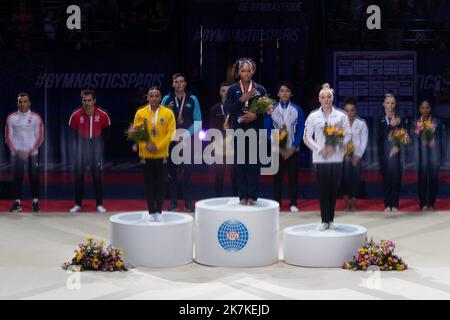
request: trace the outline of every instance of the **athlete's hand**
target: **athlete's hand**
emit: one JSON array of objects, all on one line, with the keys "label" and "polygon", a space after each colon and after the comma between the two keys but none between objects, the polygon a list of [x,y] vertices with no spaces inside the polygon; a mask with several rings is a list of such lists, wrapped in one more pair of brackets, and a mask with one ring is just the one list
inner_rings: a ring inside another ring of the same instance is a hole
[{"label": "athlete's hand", "polygon": [[295,149],[294,148],[290,148],[288,149],[287,149],[284,155],[284,160],[286,160],[290,158],[294,153]]},{"label": "athlete's hand", "polygon": [[392,157],[396,155],[400,152],[400,148],[397,146],[393,146],[390,152],[390,157]]},{"label": "athlete's hand", "polygon": [[391,126],[394,127],[395,127],[400,124],[400,118],[398,117],[393,118],[390,122]]},{"label": "athlete's hand", "polygon": [[29,157],[29,153],[28,152],[18,151],[17,152],[17,156],[21,159],[25,160]]},{"label": "athlete's hand", "polygon": [[330,146],[326,146],[320,150],[319,153],[321,155],[325,158],[326,158],[331,154],[332,154],[336,151],[336,147]]},{"label": "athlete's hand", "polygon": [[244,115],[240,116],[239,119],[239,123],[249,123],[254,121],[258,118],[257,117],[256,113],[251,112],[247,111],[244,111]]},{"label": "athlete's hand", "polygon": [[239,100],[241,103],[245,103],[247,101],[251,99],[257,95],[257,92],[255,88],[252,89],[252,90],[248,92],[244,92]]},{"label": "athlete's hand", "polygon": [[156,152],[157,150],[157,149],[155,144],[151,142],[147,142],[146,147],[147,151],[152,152]]}]

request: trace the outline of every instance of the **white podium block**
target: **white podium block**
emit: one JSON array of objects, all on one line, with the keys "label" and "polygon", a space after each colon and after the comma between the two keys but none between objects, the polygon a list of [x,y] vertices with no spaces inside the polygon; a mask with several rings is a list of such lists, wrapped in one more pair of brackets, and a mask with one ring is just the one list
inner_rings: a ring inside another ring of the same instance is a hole
[{"label": "white podium block", "polygon": [[143,211],[141,212],[133,212],[123,213],[111,216],[110,220],[112,228],[111,235],[111,242],[114,247],[118,247],[124,250],[125,254],[124,260],[128,263],[134,266],[155,267],[174,267],[188,264],[193,261],[193,220],[192,216],[185,214],[163,212],[161,222],[148,221],[148,212]]},{"label": "white podium block", "polygon": [[239,204],[239,198],[213,198],[197,202],[195,206],[195,261],[205,265],[227,267],[256,267],[274,264],[279,261],[279,204],[274,201],[259,198],[255,206],[244,206]]},{"label": "white podium block", "polygon": [[356,255],[358,250],[364,242],[367,234],[367,229],[361,226],[344,224],[336,224],[337,228],[335,230],[317,231],[318,224],[305,224],[292,226],[284,229],[283,245],[284,257],[285,262],[292,265],[308,267],[341,267],[345,261],[349,261]]}]

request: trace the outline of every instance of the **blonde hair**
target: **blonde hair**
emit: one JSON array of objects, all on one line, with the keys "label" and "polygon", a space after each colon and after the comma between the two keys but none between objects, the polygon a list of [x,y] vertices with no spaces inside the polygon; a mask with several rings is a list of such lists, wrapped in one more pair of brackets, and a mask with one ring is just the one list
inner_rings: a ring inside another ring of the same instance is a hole
[{"label": "blonde hair", "polygon": [[323,92],[327,92],[331,93],[331,94],[334,99],[334,91],[330,86],[328,83],[326,83],[322,85],[322,88],[319,93],[319,97]]},{"label": "blonde hair", "polygon": [[387,93],[386,95],[385,93],[384,100],[384,101],[389,98],[393,98],[395,101],[396,102],[397,100],[395,96],[396,95],[390,94],[392,93]]}]

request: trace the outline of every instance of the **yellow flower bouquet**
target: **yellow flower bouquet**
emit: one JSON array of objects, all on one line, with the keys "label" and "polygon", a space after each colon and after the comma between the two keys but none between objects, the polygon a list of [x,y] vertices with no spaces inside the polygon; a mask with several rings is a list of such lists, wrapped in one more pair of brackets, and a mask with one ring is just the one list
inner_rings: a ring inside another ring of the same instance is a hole
[{"label": "yellow flower bouquet", "polygon": [[150,141],[150,137],[148,131],[147,124],[147,120],[145,119],[141,125],[136,125],[131,124],[127,130],[125,130],[125,134],[128,140],[132,141],[137,144],[140,142],[146,142]]},{"label": "yellow flower bouquet", "polygon": [[268,112],[270,107],[274,105],[276,101],[272,99],[267,96],[262,96],[254,99],[249,109],[250,112],[258,114],[264,115]]},{"label": "yellow flower bouquet", "polygon": [[286,126],[287,125],[283,125],[279,130],[279,144],[280,148],[284,148],[286,147],[287,139],[287,134],[288,134]]},{"label": "yellow flower bouquet", "polygon": [[430,120],[418,120],[416,124],[415,131],[416,135],[421,137],[422,138],[426,141],[431,141],[434,137],[436,126],[434,122]]},{"label": "yellow flower bouquet", "polygon": [[352,141],[350,141],[347,145],[345,156],[348,157],[353,157],[355,151],[355,147]]},{"label": "yellow flower bouquet", "polygon": [[410,137],[406,129],[402,128],[398,128],[393,130],[389,133],[388,140],[395,146],[399,147],[401,144],[404,145],[409,144],[410,140]]},{"label": "yellow flower bouquet", "polygon": [[325,125],[323,129],[323,130],[325,137],[325,145],[334,147],[339,144],[342,143],[345,135],[345,132],[343,128],[341,128],[334,126]]}]

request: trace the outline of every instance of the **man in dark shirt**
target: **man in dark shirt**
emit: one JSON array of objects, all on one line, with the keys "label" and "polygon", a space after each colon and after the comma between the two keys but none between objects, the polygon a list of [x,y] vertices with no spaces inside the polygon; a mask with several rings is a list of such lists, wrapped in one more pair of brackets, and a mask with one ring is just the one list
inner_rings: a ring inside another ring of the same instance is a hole
[{"label": "man in dark shirt", "polygon": [[221,155],[223,159],[223,164],[214,164],[213,168],[214,176],[214,192],[216,197],[223,197],[224,177],[227,170],[231,175],[232,186],[233,196],[237,196],[236,180],[234,174],[234,165],[226,165],[226,152],[230,150],[227,146],[225,127],[225,123],[230,121],[228,116],[224,110],[224,103],[228,89],[231,84],[225,82],[220,85],[219,93],[221,97],[221,101],[212,106],[209,112],[209,128],[213,129],[217,129],[222,132],[223,142],[223,150]]}]

